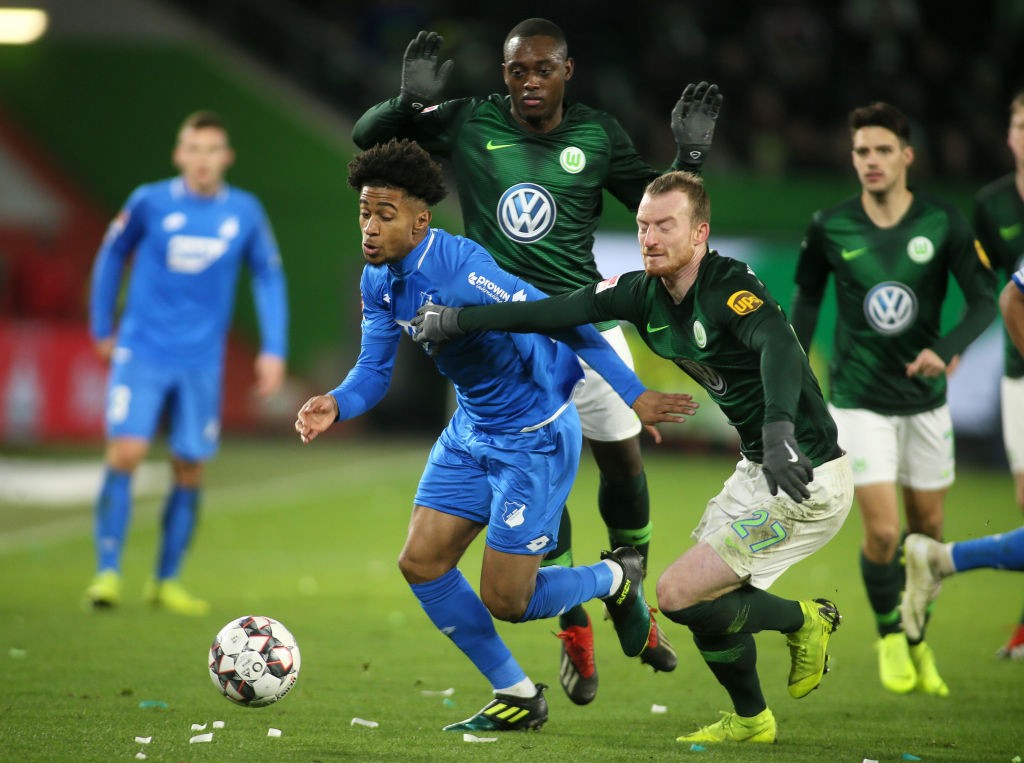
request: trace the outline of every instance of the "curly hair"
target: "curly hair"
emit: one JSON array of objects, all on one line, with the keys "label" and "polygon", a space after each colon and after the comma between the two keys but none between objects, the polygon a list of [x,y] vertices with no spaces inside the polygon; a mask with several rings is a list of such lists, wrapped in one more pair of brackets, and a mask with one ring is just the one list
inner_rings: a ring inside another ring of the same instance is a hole
[{"label": "curly hair", "polygon": [[348,164],[348,185],[357,191],[366,186],[391,188],[404,191],[408,196],[418,198],[431,207],[446,197],[448,192],[444,185],[442,168],[415,141],[403,139],[392,139],[386,142],[378,144],[359,154]]}]

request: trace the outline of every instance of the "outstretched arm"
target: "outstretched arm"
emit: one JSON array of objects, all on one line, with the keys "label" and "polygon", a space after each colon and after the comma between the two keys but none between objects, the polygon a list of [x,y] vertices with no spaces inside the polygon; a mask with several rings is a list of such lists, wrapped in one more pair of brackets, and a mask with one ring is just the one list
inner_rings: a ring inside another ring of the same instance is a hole
[{"label": "outstretched arm", "polygon": [[717,85],[702,80],[699,84],[690,83],[686,86],[678,102],[672,110],[670,124],[678,149],[677,156],[672,167],[698,173],[702,167],[712,143],[716,122],[724,99]]}]

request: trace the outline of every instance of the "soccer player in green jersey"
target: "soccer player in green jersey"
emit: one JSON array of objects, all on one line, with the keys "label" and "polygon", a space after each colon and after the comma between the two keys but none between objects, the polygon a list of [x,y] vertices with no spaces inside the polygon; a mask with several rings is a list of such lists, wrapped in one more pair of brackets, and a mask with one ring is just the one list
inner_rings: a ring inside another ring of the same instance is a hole
[{"label": "soccer player in green jersey", "polygon": [[670,172],[650,182],[638,208],[637,219],[644,271],[630,272],[546,300],[462,308],[424,305],[412,322],[416,342],[442,342],[470,330],[543,331],[612,319],[630,321],[653,353],[670,360],[704,387],[738,431],[742,457],[719,494],[709,501],[693,536],[697,542],[662,573],[657,584],[657,603],[666,617],[689,628],[703,659],[730,696],[734,712],[677,740],[685,743],[776,742],[776,721],[763,696],[756,668],[754,633],[767,629],[786,633],[790,653],[789,694],[801,699],[818,686],[826,669],[828,640],[841,620],[836,606],[826,599],[786,600],[766,590],[788,568],[820,548],[838,532],[854,500],[852,475],[816,378],[781,308],[747,265],[709,250],[710,202],[700,177],[688,172]]},{"label": "soccer player in green jersey", "polygon": [[[550,294],[560,294],[601,279],[593,254],[594,234],[600,218],[605,190],[634,210],[648,181],[661,174],[641,158],[620,124],[608,113],[565,99],[565,89],[575,70],[562,29],[547,19],[531,18],[516,25],[504,39],[502,73],[509,93],[439,101],[453,62],[437,63],[443,37],[423,31],[408,45],[403,62],[400,94],[369,109],[354,125],[353,140],[361,149],[394,137],[413,139],[430,152],[449,160],[455,174],[466,235],[484,245],[501,266]],[[585,435],[600,473],[598,505],[613,548],[631,544],[647,559],[651,534],[649,496],[639,440],[640,422],[603,379],[584,363],[587,384],[575,397]],[[687,85],[669,120],[679,149],[672,167],[699,170],[709,149],[721,101],[716,85]],[[573,703],[586,704],[594,699],[598,687],[590,619],[581,606],[561,614],[561,684]],[[641,660],[656,670],[669,671],[676,667],[675,652],[656,626]],[[570,521],[564,512],[558,546],[548,555],[548,564],[572,565]],[[596,325],[628,364],[632,362],[624,337],[614,320]]]},{"label": "soccer player in green jersey", "polygon": [[[792,324],[805,350],[810,347],[828,277],[833,275],[838,309],[830,374],[830,409],[839,429],[839,441],[850,456],[864,531],[860,557],[862,576],[877,624],[880,680],[886,689],[900,694],[916,690],[943,697],[949,693],[921,631],[911,643],[901,627],[898,608],[905,575],[899,554],[901,527],[897,486],[901,487],[908,531],[941,538],[944,498],[954,479],[953,429],[946,399],[946,374],[960,353],[990,324],[996,314],[995,278],[963,215],[950,204],[907,186],[907,174],[914,157],[907,117],[888,103],[875,103],[852,111],[849,116],[853,163],[862,193],[814,214],[802,245],[795,277]],[[941,335],[940,319],[950,273],[955,278],[966,299],[966,308],[957,325]]]},{"label": "soccer player in green jersey", "polygon": [[[973,218],[975,231],[994,268],[1007,279],[1024,264],[1024,90],[1011,100],[1007,144],[1014,159],[1014,170],[981,189],[976,196]],[[1018,414],[1024,407],[1024,356],[1011,341],[1005,341],[1004,372],[1001,382],[1002,431],[1008,460],[1015,484],[1017,506],[1024,510],[1024,417]],[[1024,659],[1024,612],[1008,643],[998,650],[998,656]],[[1012,325],[1006,320],[1007,330]]]}]

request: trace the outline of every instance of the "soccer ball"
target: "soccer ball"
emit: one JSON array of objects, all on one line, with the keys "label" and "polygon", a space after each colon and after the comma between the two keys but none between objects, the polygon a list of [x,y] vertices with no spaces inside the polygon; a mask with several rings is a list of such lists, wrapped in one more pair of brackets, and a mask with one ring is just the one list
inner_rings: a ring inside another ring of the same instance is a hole
[{"label": "soccer ball", "polygon": [[245,616],[230,622],[221,629],[215,638],[209,652],[209,674],[214,685],[230,702],[249,707],[262,707],[277,702],[289,692],[297,680],[301,662],[299,648],[294,637],[286,627],[272,618],[260,616]]}]

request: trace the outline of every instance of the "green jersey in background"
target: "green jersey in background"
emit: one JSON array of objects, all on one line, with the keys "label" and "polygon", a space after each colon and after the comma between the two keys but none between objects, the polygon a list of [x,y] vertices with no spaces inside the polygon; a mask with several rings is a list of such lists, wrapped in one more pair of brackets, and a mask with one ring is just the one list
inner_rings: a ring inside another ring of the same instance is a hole
[{"label": "green jersey in background", "polygon": [[[1011,173],[982,188],[976,195],[973,218],[975,232],[994,269],[999,272],[1004,283],[1024,262],[1024,205],[1015,183],[1015,175]],[[1024,359],[1007,336],[1004,342],[1004,368],[1006,376],[1016,378],[1024,376]]]},{"label": "green jersey in background", "polygon": [[[834,349],[829,369],[831,402],[839,408],[862,408],[886,415],[909,415],[934,409],[946,403],[946,377],[906,377],[905,368],[925,347],[934,350],[947,364],[985,330],[996,314],[995,278],[963,215],[953,206],[927,193],[915,193],[909,209],[897,225],[882,229],[870,221],[859,195],[814,215],[802,245],[795,276],[800,300],[820,303],[830,273],[834,277],[837,303]],[[965,296],[966,310],[960,321],[944,336],[940,336],[942,307],[951,273]],[[803,346],[808,348],[815,327],[801,318],[793,323]]]}]

